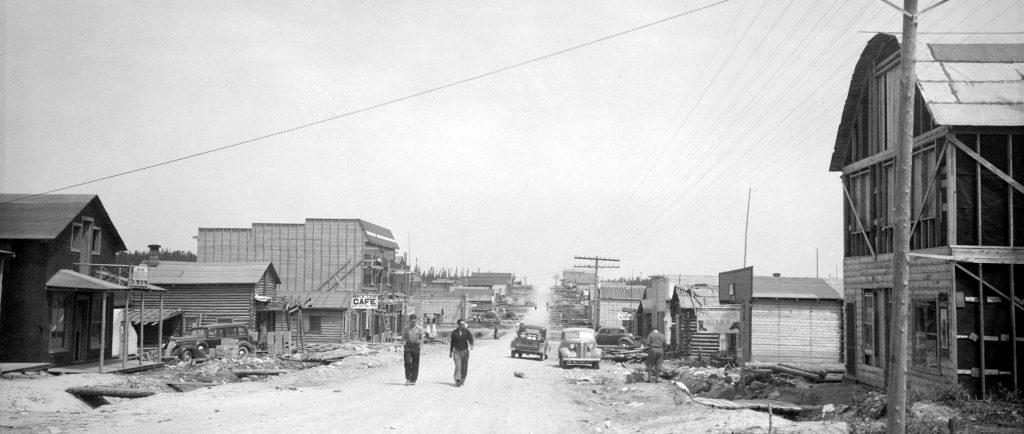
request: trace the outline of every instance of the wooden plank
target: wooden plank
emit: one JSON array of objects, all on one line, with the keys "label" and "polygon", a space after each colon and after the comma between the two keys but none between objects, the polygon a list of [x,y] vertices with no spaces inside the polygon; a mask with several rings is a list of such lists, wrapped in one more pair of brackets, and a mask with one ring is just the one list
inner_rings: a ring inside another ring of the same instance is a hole
[{"label": "wooden plank", "polygon": [[995,166],[980,155],[973,151],[965,144],[952,135],[947,135],[946,138],[963,152],[975,160],[976,162],[990,171],[1019,192],[1024,193],[1024,185],[1022,185],[1007,174]]}]

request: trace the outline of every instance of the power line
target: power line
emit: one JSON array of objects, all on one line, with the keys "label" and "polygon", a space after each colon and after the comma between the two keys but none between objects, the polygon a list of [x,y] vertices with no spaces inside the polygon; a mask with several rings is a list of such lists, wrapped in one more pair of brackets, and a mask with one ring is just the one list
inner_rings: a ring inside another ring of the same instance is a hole
[{"label": "power line", "polygon": [[340,119],[387,106],[484,78],[584,48],[661,24],[732,1],[733,0],[722,0],[697,8],[685,11],[668,17],[596,39],[500,68],[418,92],[352,111],[253,138],[137,168],[54,189],[40,193],[23,196],[1,203],[6,204],[107,180],[139,172],[230,149]]}]

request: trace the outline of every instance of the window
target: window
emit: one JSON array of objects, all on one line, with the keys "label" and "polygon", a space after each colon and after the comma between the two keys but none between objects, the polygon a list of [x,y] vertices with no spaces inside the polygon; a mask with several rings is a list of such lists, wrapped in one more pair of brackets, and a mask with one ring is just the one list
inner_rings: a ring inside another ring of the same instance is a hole
[{"label": "window", "polygon": [[304,318],[303,331],[307,333],[317,334],[322,333],[322,315],[309,315]]},{"label": "window", "polygon": [[730,283],[729,286],[729,295],[731,296],[735,296],[735,285],[734,283]]},{"label": "window", "polygon": [[92,228],[92,236],[91,241],[92,245],[91,248],[91,252],[93,255],[97,255],[101,254],[101,228]]},{"label": "window", "polygon": [[862,311],[862,338],[864,363],[871,366],[884,366],[887,360],[889,321],[889,295],[890,289],[864,289],[864,301]]},{"label": "window", "polygon": [[53,352],[67,349],[66,316],[66,309],[68,296],[65,294],[53,294],[50,303],[50,323],[49,350]]},{"label": "window", "polygon": [[918,367],[937,368],[938,364],[937,302],[933,300],[913,300],[913,365]]},{"label": "window", "polygon": [[80,252],[81,241],[83,238],[83,227],[81,223],[73,223],[70,244],[70,250],[73,252]]}]

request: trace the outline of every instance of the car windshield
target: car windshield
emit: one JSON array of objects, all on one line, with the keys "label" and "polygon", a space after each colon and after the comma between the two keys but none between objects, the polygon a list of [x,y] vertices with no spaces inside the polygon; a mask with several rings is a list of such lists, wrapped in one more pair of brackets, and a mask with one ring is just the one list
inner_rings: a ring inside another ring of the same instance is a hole
[{"label": "car windshield", "polygon": [[594,335],[590,332],[582,331],[565,331],[565,338],[568,339],[594,340],[595,339]]},{"label": "car windshield", "polygon": [[196,328],[191,331],[191,336],[206,336],[206,330],[208,329],[202,328]]},{"label": "car windshield", "polygon": [[542,334],[542,333],[541,329],[537,328],[525,327],[523,330],[524,333],[532,334],[536,334],[538,335]]}]

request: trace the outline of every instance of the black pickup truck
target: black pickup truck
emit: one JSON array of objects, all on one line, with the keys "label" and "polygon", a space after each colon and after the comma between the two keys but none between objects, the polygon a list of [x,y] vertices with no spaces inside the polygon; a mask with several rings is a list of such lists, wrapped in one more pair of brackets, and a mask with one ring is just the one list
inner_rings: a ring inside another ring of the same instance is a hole
[{"label": "black pickup truck", "polygon": [[548,359],[547,353],[549,346],[546,334],[547,332],[546,328],[532,325],[522,325],[518,328],[516,337],[511,344],[511,357],[521,357],[526,354],[530,354],[537,355],[541,360]]}]

